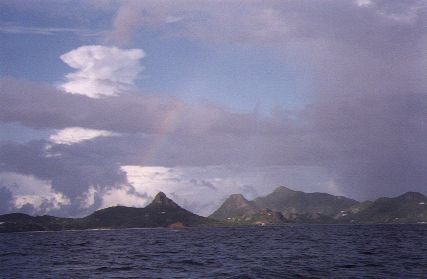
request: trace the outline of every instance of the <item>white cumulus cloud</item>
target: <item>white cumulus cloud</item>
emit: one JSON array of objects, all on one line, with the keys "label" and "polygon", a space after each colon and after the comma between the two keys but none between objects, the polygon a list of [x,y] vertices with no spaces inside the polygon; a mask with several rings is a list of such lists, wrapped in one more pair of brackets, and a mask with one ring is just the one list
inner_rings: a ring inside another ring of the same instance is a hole
[{"label": "white cumulus cloud", "polygon": [[66,81],[59,86],[68,93],[85,95],[92,98],[96,98],[108,96],[114,96],[132,87],[135,81],[143,70],[143,66],[140,64],[140,60],[146,55],[142,49],[123,49],[98,45],[82,46],[60,56],[61,60],[69,66],[77,70],[66,75]]},{"label": "white cumulus cloud", "polygon": [[82,142],[88,140],[103,136],[103,137],[110,136],[114,136],[119,134],[111,132],[110,131],[102,130],[89,129],[80,127],[70,127],[58,131],[50,136],[50,141],[55,144],[65,144],[69,145]]},{"label": "white cumulus cloud", "polygon": [[52,187],[51,182],[46,180],[42,180],[32,175],[27,175],[11,172],[0,172],[0,185],[7,188],[13,195],[13,207],[16,209],[20,209],[27,205],[31,205],[34,212],[28,212],[31,213],[35,213],[44,214],[56,209],[59,209],[64,206],[71,204],[70,200],[63,193],[55,191]]},{"label": "white cumulus cloud", "polygon": [[136,192],[131,185],[118,185],[117,187],[109,189],[106,191],[104,191],[98,187],[92,185],[84,195],[81,201],[81,206],[85,208],[90,208],[96,203],[96,199],[99,198],[101,202],[98,209],[121,205],[123,206],[142,207],[147,205],[151,200],[151,198],[147,199],[147,197]]},{"label": "white cumulus cloud", "polygon": [[147,205],[151,200],[131,192],[129,187],[123,186],[119,188],[112,188],[102,195],[102,201],[101,208],[103,208],[120,205],[135,207],[143,207]]}]

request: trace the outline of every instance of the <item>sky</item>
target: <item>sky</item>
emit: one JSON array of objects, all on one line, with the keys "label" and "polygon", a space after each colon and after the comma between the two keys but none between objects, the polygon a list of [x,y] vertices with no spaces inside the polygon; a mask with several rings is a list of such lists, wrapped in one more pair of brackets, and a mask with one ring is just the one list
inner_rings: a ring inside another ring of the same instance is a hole
[{"label": "sky", "polygon": [[146,206],[158,191],[164,192],[185,208],[205,216],[213,212],[230,194],[241,193],[249,199],[268,194],[281,184],[295,190],[343,195],[360,201],[412,191],[427,193],[427,3],[415,0],[286,0],[218,0],[212,1],[190,0],[169,1],[165,0],[84,0],[79,1],[3,0],[0,6],[0,213],[19,212],[73,217],[86,215],[98,209],[116,205]]}]

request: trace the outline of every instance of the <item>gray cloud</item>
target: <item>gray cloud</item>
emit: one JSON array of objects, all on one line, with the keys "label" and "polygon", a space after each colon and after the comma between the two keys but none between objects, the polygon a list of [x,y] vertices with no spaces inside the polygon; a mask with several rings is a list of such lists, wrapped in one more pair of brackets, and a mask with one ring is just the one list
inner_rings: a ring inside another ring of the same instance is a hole
[{"label": "gray cloud", "polygon": [[32,27],[22,26],[16,25],[12,23],[0,24],[0,33],[14,34],[18,34],[25,35],[23,34],[44,35],[54,35],[60,33],[71,33],[86,37],[99,37],[105,33],[105,31],[73,28],[48,27]]},{"label": "gray cloud", "polygon": [[[357,0],[310,1],[306,0],[293,0],[284,2],[276,0],[250,0],[246,2],[221,0],[207,3],[199,1],[158,1],[154,0],[142,1],[131,1],[124,1],[116,13],[110,38],[120,43],[137,35],[137,31],[142,28],[150,28],[160,32],[202,39],[231,42],[245,42],[269,44],[273,43],[290,44],[300,41],[319,39],[324,42],[329,40],[336,41],[351,42],[378,50],[372,42],[381,41],[391,33],[403,36],[408,37],[405,26],[415,24],[420,28],[419,21],[425,12],[425,4],[421,0],[399,1],[372,0],[370,5],[360,6]],[[171,24],[167,19],[172,17],[180,19],[173,23],[175,28],[164,28]]]},{"label": "gray cloud", "polygon": [[[2,79],[0,86],[3,92],[0,96],[0,100],[2,104],[2,109],[0,113],[0,118],[2,122],[19,122],[28,127],[39,128],[53,128],[58,129],[77,126],[105,130],[111,130],[121,132],[138,132],[143,131],[150,132],[154,132],[159,125],[159,119],[153,119],[153,113],[156,112],[160,114],[177,105],[175,100],[162,100],[158,98],[131,96],[123,96],[119,98],[108,98],[96,100],[83,96],[70,95],[49,86],[43,86],[20,80],[6,79]],[[120,118],[115,117],[115,114],[120,114]]]},{"label": "gray cloud", "polygon": [[[178,4],[163,2],[158,6],[149,1],[142,3],[135,1],[126,2],[116,15],[115,24],[117,34],[127,35],[141,27],[149,26],[161,31],[164,24],[160,19],[168,15],[178,16],[183,19],[176,23],[181,36],[231,43],[261,44],[272,48],[280,55],[303,68],[314,80],[317,94],[311,104],[300,111],[295,121],[287,125],[277,126],[271,130],[281,131],[277,137],[269,137],[255,128],[250,137],[227,139],[221,137],[222,146],[232,150],[226,157],[231,158],[236,150],[245,150],[235,157],[253,161],[283,164],[317,165],[326,169],[347,194],[359,198],[395,194],[411,189],[425,192],[426,178],[426,132],[425,121],[427,114],[427,88],[425,72],[427,57],[426,6],[423,1],[372,1],[367,5],[358,5],[358,1],[252,1],[241,7],[237,2],[229,1],[207,5],[189,1]],[[236,125],[234,121],[224,121],[224,127]],[[140,11],[145,12],[142,20],[137,21]],[[253,147],[253,151],[246,150],[245,146]],[[211,156],[219,156],[222,149]],[[129,6],[134,9],[129,13]]]},{"label": "gray cloud", "polygon": [[12,199],[13,197],[11,191],[7,189],[7,188],[3,186],[4,187],[0,187],[0,214],[2,214],[8,212],[9,212],[12,207]]},{"label": "gray cloud", "polygon": [[200,180],[193,178],[188,181],[196,187],[204,187],[213,191],[218,191],[218,190],[213,183],[210,182],[205,180]]},{"label": "gray cloud", "polygon": [[[1,171],[18,173],[26,175],[31,175],[50,182],[53,190],[63,194],[72,201],[70,206],[64,206],[62,213],[78,215],[91,210],[100,206],[100,200],[95,198],[94,204],[89,208],[84,208],[81,203],[84,195],[91,186],[98,188],[100,192],[127,184],[127,180],[125,175],[120,169],[120,165],[110,162],[108,158],[101,158],[95,153],[84,154],[65,152],[60,156],[47,156],[46,147],[49,142],[41,141],[34,141],[21,144],[11,143],[7,143],[0,145],[0,167]],[[52,201],[46,200],[38,211],[42,212],[51,206]]]},{"label": "gray cloud", "polygon": [[334,145],[333,153],[325,165],[329,169],[335,174],[338,184],[346,187],[348,193],[354,196],[366,197],[368,195],[376,196],[388,193],[395,195],[410,189],[425,192],[427,179],[425,172],[426,166],[427,145],[423,139],[427,136],[427,128],[425,124],[427,113],[426,93],[395,92],[384,95],[370,95],[360,94],[343,98],[331,99],[331,103],[319,105],[313,110],[313,125],[322,139]]}]

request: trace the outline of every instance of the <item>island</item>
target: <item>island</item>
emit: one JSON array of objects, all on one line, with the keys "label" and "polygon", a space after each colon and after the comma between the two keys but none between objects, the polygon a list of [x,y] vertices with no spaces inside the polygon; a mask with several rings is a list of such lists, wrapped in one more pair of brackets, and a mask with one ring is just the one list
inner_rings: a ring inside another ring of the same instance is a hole
[{"label": "island", "polygon": [[280,186],[270,194],[250,201],[240,194],[233,194],[213,213],[207,217],[200,216],[185,209],[180,206],[161,192],[156,195],[150,204],[142,208],[116,206],[98,210],[84,218],[65,218],[46,215],[40,216],[32,216],[21,213],[13,213],[0,215],[0,232],[54,231],[67,230],[143,228],[156,228],[160,227],[178,229],[189,227],[203,227],[264,225],[280,225],[304,223],[311,224],[427,224],[427,196],[417,192],[408,192],[393,198],[380,198],[373,201],[367,201],[361,202],[341,196],[336,196],[325,193],[308,193],[292,190],[286,187]]}]

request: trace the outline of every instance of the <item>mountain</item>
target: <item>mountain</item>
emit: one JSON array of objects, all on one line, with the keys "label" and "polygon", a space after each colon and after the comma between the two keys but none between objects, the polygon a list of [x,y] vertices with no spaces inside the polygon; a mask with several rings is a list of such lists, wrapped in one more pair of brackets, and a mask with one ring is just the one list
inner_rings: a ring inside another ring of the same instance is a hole
[{"label": "mountain", "polygon": [[261,210],[254,211],[253,213],[249,213],[238,215],[234,217],[230,217],[225,220],[226,224],[237,225],[274,225],[272,224],[278,225],[283,224],[291,222],[284,217],[282,213],[266,208]]},{"label": "mountain", "polygon": [[349,213],[354,214],[366,209],[372,205],[373,203],[373,202],[368,200],[368,201],[361,202],[357,204],[350,207],[350,208],[343,212],[339,212],[341,213],[340,215],[344,214],[348,214]]},{"label": "mountain", "polygon": [[345,197],[332,195],[324,193],[307,193],[299,191],[295,191],[285,187],[281,186],[277,188],[270,194],[264,197],[255,198],[254,203],[257,208],[263,208],[267,207],[285,214],[318,214],[328,216],[333,216],[343,210],[360,203],[356,201]]},{"label": "mountain", "polygon": [[0,232],[10,232],[85,229],[149,228],[154,227],[167,227],[176,228],[202,226],[237,225],[256,225],[283,224],[291,222],[304,223],[427,223],[427,197],[420,193],[414,192],[408,192],[395,198],[380,198],[374,201],[358,202],[348,198],[321,193],[306,193],[289,189],[285,187],[279,187],[269,195],[249,201],[239,194],[232,195],[208,218],[197,215],[182,208],[162,192],[158,193],[150,204],[143,208],[116,206],[99,210],[83,218],[63,218],[52,216],[31,216],[20,213],[15,213],[0,215]]},{"label": "mountain", "polygon": [[185,226],[192,226],[211,225],[219,222],[203,217],[199,216],[184,209],[167,197],[164,193],[161,192],[156,195],[154,199],[149,205],[144,208],[137,208],[121,206],[117,206],[99,210],[79,221],[87,228],[129,228],[162,227],[166,227],[175,223],[180,222]]},{"label": "mountain", "polygon": [[[324,193],[306,193],[299,191],[295,191],[282,186],[277,188],[270,194],[266,196],[257,198],[251,201],[246,200],[242,195],[233,194],[209,217],[218,220],[231,224],[256,224],[260,223],[273,224],[279,224],[288,222],[303,223],[317,223],[321,224],[332,223],[420,223],[427,222],[427,198],[420,193],[414,192],[409,192],[394,198],[380,198],[374,201],[359,202],[342,196],[336,196]],[[282,217],[272,218],[266,213],[266,209],[271,214],[279,215]]]},{"label": "mountain", "polygon": [[164,193],[160,192],[149,205],[144,208],[139,208],[120,206],[116,206],[99,210],[90,215],[83,218],[62,218],[50,216],[37,216],[35,217],[19,213],[0,215],[0,232],[29,231],[63,230],[76,229],[106,229],[129,228],[172,227],[213,226],[221,224],[220,222],[205,217],[199,216],[184,209],[167,197]]},{"label": "mountain", "polygon": [[59,230],[61,230],[69,226],[74,219],[68,218],[62,218],[51,216],[46,215],[33,217],[26,214],[18,213],[12,213],[10,214],[0,215],[0,232],[9,232],[32,231]]},{"label": "mountain", "polygon": [[238,216],[246,214],[253,214],[257,211],[257,207],[251,202],[244,198],[244,196],[240,194],[233,194],[228,197],[220,207],[213,213],[208,217],[218,220],[227,220],[227,218],[232,217]]},{"label": "mountain", "polygon": [[259,197],[252,201],[248,201],[241,195],[234,194],[229,197],[220,208],[208,217],[220,220],[224,220],[242,215],[249,215],[259,213],[259,211],[267,208],[273,211],[281,213],[289,221],[309,220],[311,219],[315,222],[331,222],[333,217],[343,210],[358,204],[357,201],[341,196],[335,196],[324,193],[306,193],[299,191],[295,191],[285,187],[281,186],[265,197]]},{"label": "mountain", "polygon": [[408,192],[395,198],[380,198],[371,203],[365,208],[353,214],[349,214],[342,219],[354,223],[423,223],[421,222],[427,223],[427,197],[420,193],[416,192]]}]

